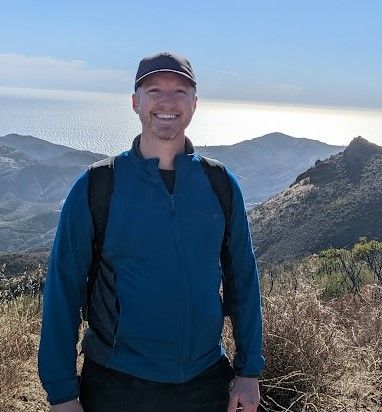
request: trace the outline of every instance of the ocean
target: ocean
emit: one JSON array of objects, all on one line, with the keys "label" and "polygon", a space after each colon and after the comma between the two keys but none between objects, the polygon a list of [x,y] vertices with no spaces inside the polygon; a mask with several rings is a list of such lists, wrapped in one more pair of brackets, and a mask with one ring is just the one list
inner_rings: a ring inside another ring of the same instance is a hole
[{"label": "ocean", "polygon": [[[0,87],[0,136],[12,133],[34,136],[55,143],[79,149],[114,155],[130,148],[132,140],[140,131],[139,119],[131,107],[131,96],[119,94],[87,92],[8,88]],[[199,98],[198,106],[191,124],[186,132],[195,145],[229,145],[261,136],[268,133],[280,132],[299,138],[309,138],[336,145],[346,145],[355,137],[359,135],[372,142],[382,145],[382,109],[347,108],[312,106],[297,106],[254,102],[216,101]]]}]

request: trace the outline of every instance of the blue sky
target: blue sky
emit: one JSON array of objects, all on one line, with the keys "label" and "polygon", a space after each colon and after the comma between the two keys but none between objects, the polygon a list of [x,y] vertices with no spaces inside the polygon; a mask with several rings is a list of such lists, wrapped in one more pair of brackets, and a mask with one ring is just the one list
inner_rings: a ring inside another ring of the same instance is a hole
[{"label": "blue sky", "polygon": [[139,60],[146,55],[167,49],[188,56],[198,77],[198,92],[200,96],[213,99],[244,100],[280,103],[365,107],[382,107],[382,0],[326,0],[206,1],[185,2],[165,0],[160,1],[142,0],[133,2],[116,0],[102,1],[9,0],[1,2],[0,47],[0,87],[17,87],[84,90],[130,93]]}]

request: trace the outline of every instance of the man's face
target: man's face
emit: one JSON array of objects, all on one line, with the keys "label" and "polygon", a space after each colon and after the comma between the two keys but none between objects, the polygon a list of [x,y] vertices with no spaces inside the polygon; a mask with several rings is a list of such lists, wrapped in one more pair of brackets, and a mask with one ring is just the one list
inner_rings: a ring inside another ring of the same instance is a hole
[{"label": "man's face", "polygon": [[161,139],[170,140],[179,137],[183,138],[185,129],[189,125],[196,107],[196,100],[195,89],[185,77],[176,73],[168,72],[151,74],[144,80],[136,92],[132,97],[134,111],[139,115],[142,125],[142,133]]}]

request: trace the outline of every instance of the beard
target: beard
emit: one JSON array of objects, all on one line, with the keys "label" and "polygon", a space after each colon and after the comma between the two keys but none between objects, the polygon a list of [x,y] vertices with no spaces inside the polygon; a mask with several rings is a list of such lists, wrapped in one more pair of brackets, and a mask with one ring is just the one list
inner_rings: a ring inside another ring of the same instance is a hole
[{"label": "beard", "polygon": [[174,140],[180,136],[184,136],[185,128],[189,124],[190,120],[185,123],[181,118],[169,121],[162,121],[158,119],[153,119],[148,116],[140,115],[140,118],[143,128],[150,132],[153,136],[161,140]]},{"label": "beard", "polygon": [[164,126],[153,128],[152,131],[154,136],[162,140],[172,140],[174,139],[181,134],[182,134],[182,130],[178,128],[172,127],[169,125],[164,125]]}]

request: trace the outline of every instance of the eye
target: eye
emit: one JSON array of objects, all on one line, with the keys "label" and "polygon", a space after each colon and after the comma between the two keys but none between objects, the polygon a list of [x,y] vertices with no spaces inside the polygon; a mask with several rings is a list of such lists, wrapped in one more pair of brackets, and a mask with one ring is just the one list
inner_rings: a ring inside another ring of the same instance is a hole
[{"label": "eye", "polygon": [[177,89],[176,92],[178,94],[183,95],[187,94],[187,91],[183,89]]},{"label": "eye", "polygon": [[146,92],[151,94],[155,94],[159,93],[159,89],[155,87],[151,87],[153,88],[148,88],[146,91]]}]

